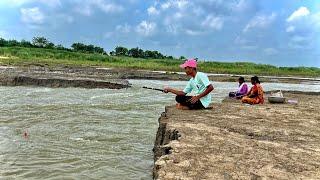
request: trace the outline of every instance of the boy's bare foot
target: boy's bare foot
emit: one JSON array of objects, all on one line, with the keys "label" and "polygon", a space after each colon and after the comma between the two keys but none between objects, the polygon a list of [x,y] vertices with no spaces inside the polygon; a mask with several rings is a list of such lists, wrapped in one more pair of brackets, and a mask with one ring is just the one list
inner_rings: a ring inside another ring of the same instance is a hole
[{"label": "boy's bare foot", "polygon": [[184,110],[188,110],[190,109],[186,106],[184,106],[179,103],[177,103],[176,106],[177,109]]}]

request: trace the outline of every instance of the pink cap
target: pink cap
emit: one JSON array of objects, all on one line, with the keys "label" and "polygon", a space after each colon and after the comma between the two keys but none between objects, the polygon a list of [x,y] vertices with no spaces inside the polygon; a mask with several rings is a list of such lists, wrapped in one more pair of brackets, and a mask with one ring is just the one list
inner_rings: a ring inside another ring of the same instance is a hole
[{"label": "pink cap", "polygon": [[182,63],[180,66],[182,68],[190,67],[193,68],[197,68],[197,61],[194,59],[189,59],[185,61],[183,65]]}]

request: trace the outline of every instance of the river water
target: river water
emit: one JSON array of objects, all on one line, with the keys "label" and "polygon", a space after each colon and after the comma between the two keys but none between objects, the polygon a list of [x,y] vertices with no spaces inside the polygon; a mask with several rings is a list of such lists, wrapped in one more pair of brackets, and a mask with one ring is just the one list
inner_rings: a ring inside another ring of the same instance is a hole
[{"label": "river water", "polygon": [[[139,88],[145,85],[160,88],[168,85],[182,89],[187,82],[167,81],[131,80],[133,88],[118,90],[69,88],[59,89],[32,87],[0,87],[0,179],[152,179],[153,154],[152,150],[158,124],[157,120],[166,105],[174,104],[174,96],[155,91]],[[264,83],[265,90],[283,90],[320,91],[320,84],[280,84]],[[213,102],[220,102],[229,91],[233,90],[237,83],[216,82],[213,97]]]}]

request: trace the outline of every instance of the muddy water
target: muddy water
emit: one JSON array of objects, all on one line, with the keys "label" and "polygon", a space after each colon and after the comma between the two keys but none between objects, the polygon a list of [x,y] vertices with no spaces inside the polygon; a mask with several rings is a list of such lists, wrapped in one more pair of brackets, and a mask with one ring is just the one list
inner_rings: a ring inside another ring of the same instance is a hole
[{"label": "muddy water", "polygon": [[[159,92],[138,88],[144,85],[160,88],[167,85],[182,88],[186,82],[132,80],[133,88],[118,90],[86,89],[75,88],[57,89],[29,87],[0,87],[0,179],[152,179],[151,171],[153,163],[153,156],[152,149],[157,127],[157,120],[165,105],[173,104],[174,95],[167,95]],[[278,89],[287,90],[320,91],[320,85],[264,84],[265,90],[271,90]],[[214,102],[218,102],[230,91],[234,89],[235,83],[214,83],[216,89],[214,93]]]}]

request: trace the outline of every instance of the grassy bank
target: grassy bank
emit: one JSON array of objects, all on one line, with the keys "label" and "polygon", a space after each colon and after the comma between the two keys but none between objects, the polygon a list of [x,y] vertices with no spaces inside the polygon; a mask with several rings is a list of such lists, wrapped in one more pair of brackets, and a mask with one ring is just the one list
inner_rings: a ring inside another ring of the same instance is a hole
[{"label": "grassy bank", "polygon": [[[12,47],[0,47],[0,65],[7,65],[24,66],[33,65],[40,65],[55,66],[59,65],[76,66],[96,66],[105,67],[122,68],[169,71],[181,71],[178,65],[183,62],[179,60],[165,59],[144,59],[125,57],[120,57],[95,54],[89,54],[59,50],[51,49],[34,48]],[[299,76],[320,77],[320,68],[298,67],[279,67],[268,65],[240,62],[235,63],[215,62],[199,62],[199,69],[204,72],[231,74],[249,74],[264,75],[287,76]]]}]

